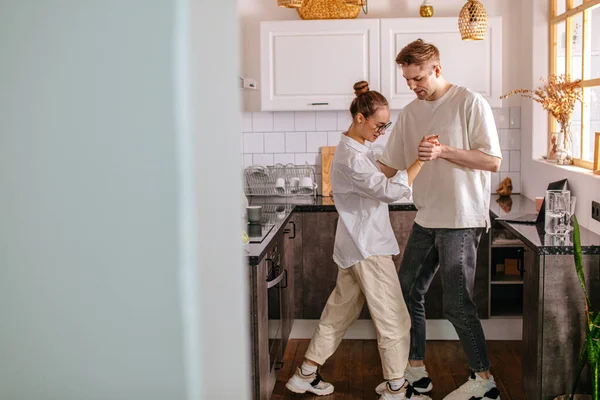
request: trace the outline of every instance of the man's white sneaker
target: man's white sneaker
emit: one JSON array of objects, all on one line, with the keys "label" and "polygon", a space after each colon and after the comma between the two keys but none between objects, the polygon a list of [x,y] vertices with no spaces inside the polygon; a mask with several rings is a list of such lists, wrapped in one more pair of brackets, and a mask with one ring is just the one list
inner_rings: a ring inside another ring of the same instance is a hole
[{"label": "man's white sneaker", "polygon": [[334,392],[334,387],[331,383],[324,382],[318,372],[315,372],[309,375],[303,375],[300,368],[297,368],[295,373],[288,381],[285,386],[289,390],[295,393],[302,394],[308,392],[321,396],[330,394]]},{"label": "man's white sneaker", "polygon": [[447,395],[443,400],[467,400],[471,399],[488,400],[500,400],[499,390],[497,388],[493,377],[486,379],[481,378],[478,374],[472,373],[467,382],[454,391]]},{"label": "man's white sneaker", "polygon": [[395,391],[391,388],[388,382],[384,382],[384,389],[381,394],[380,400],[431,400],[431,398],[427,396],[414,391],[414,390],[408,381],[405,381],[404,385],[399,389]]},{"label": "man's white sneaker", "polygon": [[[427,371],[423,370],[425,372],[418,375],[416,375],[412,372],[412,368],[409,367],[405,370],[404,377],[410,384],[415,391],[421,394],[428,393],[432,391],[433,387],[432,382],[428,375]],[[386,382],[384,381],[376,387],[376,393],[381,395],[385,392],[386,388]]]}]

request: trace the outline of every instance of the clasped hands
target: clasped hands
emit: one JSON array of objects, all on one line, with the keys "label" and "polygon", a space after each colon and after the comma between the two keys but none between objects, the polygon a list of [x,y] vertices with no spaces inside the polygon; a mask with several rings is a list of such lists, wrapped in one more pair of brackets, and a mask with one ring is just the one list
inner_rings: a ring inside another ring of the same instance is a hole
[{"label": "clasped hands", "polygon": [[439,157],[442,152],[442,147],[438,139],[439,135],[425,135],[422,139],[418,146],[418,157],[419,161],[429,161],[434,160]]}]

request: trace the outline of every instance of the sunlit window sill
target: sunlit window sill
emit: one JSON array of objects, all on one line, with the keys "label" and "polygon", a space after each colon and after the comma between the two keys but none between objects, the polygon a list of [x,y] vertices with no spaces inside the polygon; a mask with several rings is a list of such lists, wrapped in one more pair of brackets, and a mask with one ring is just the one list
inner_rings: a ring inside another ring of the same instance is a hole
[{"label": "sunlit window sill", "polygon": [[550,167],[559,168],[571,172],[583,175],[588,176],[595,179],[600,180],[600,175],[594,174],[592,170],[572,165],[560,165],[553,163],[546,162],[544,159],[534,159],[533,161],[537,162]]}]

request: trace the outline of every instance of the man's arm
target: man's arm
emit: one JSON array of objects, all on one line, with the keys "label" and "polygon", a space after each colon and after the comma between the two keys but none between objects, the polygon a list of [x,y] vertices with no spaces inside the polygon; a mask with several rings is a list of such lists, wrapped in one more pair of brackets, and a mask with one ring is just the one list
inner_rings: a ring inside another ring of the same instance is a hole
[{"label": "man's arm", "polygon": [[498,172],[501,164],[501,158],[486,154],[479,150],[466,150],[454,148],[447,145],[439,145],[426,141],[419,142],[419,160],[424,161],[429,161],[437,158],[441,158],[467,168],[476,169],[494,172]]}]

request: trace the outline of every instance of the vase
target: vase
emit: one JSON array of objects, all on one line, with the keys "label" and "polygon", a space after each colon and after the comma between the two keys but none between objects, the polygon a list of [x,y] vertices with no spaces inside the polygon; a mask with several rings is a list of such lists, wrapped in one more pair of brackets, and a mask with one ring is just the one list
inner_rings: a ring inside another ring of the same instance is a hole
[{"label": "vase", "polygon": [[560,125],[560,130],[557,134],[557,141],[556,160],[557,164],[562,165],[568,165],[572,164],[572,148],[571,125],[569,121],[565,123]]},{"label": "vase", "polygon": [[548,150],[547,154],[546,161],[550,163],[556,163],[557,161],[556,157],[558,148],[557,144],[558,138],[558,133],[556,132],[551,132],[550,135],[548,142]]}]

